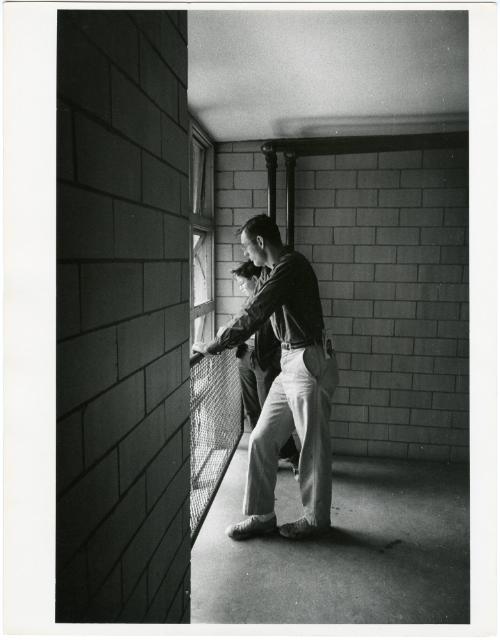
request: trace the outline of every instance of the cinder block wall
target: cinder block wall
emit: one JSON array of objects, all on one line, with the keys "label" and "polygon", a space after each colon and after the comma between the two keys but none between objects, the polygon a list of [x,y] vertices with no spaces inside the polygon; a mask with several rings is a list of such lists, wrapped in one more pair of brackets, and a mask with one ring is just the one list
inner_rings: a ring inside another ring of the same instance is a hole
[{"label": "cinder block wall", "polygon": [[58,13],[58,294],[57,565],[56,621],[63,622],[189,622],[190,544],[189,519],[189,333],[188,231],[187,56],[186,12],[62,11]]},{"label": "cinder block wall", "polygon": [[[326,325],[333,332],[340,369],[340,385],[335,394],[330,422],[334,453],[343,454],[464,462],[468,456],[468,157],[462,149],[310,157],[298,158],[296,176],[296,246],[312,263],[319,280]],[[240,292],[231,280],[230,270],[243,259],[236,230],[249,217],[267,211],[267,173],[259,142],[220,143],[217,150],[216,194],[217,320],[219,326],[232,317],[241,307]],[[278,156],[277,219],[284,237],[285,218],[284,159]]]}]

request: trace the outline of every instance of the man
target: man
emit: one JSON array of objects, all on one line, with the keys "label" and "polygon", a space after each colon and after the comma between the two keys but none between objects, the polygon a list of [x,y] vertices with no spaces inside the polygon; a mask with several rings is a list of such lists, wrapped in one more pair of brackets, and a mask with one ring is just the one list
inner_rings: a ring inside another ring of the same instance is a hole
[{"label": "man", "polygon": [[[256,425],[266,398],[273,382],[281,370],[280,364],[281,346],[275,335],[269,319],[245,342],[238,346],[236,353],[244,409],[252,430]],[[259,279],[262,269],[254,265],[252,261],[248,260],[232,271],[239,288],[247,297],[247,304],[253,298],[259,286]],[[297,479],[298,469],[299,453],[292,435],[279,451],[279,467],[291,467]]]},{"label": "man", "polygon": [[302,446],[299,461],[299,486],[305,515],[295,522],[285,524],[279,527],[279,533],[286,538],[300,539],[324,533],[330,529],[331,489],[331,447],[328,421],[330,409],[330,399],[338,380],[335,360],[326,358],[323,348],[323,321],[317,279],[311,266],[304,256],[283,246],[277,225],[266,214],[249,219],[240,230],[244,253],[257,267],[264,267],[259,290],[243,312],[209,344],[198,343],[193,346],[193,350],[215,355],[244,341],[270,317],[274,331],[282,346],[281,372],[274,381],[263,407],[259,420],[250,437],[247,479],[244,500],[244,514],[250,516],[245,520],[227,528],[226,533],[236,541],[273,532],[277,525],[274,510],[274,497],[279,449],[290,436],[295,425]]}]

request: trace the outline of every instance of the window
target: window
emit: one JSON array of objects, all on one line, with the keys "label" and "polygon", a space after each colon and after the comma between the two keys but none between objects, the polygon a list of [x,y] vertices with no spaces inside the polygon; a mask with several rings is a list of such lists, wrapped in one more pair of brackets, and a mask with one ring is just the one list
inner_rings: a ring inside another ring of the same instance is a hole
[{"label": "window", "polygon": [[190,127],[190,221],[192,238],[191,253],[191,342],[199,341],[208,342],[214,338],[214,313],[215,309],[214,294],[214,216],[213,193],[213,176],[214,150],[210,139],[197,123],[192,121]]}]

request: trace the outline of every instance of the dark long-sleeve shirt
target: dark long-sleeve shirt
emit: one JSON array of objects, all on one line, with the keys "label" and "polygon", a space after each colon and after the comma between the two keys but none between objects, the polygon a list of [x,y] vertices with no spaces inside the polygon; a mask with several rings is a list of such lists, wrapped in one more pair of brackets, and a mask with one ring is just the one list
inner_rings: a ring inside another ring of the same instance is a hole
[{"label": "dark long-sleeve shirt", "polygon": [[310,264],[303,255],[295,251],[284,249],[278,261],[271,270],[262,269],[258,291],[242,313],[231,323],[221,335],[207,346],[208,352],[214,354],[236,346],[247,339],[270,317],[274,333],[279,341],[298,346],[322,341],[323,321],[317,278]]}]

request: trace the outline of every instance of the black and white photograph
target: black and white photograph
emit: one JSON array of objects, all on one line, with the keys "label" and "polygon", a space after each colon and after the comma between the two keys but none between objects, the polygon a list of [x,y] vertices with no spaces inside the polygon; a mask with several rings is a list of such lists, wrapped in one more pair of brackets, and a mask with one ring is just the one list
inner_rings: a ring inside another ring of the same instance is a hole
[{"label": "black and white photograph", "polygon": [[[473,624],[491,625],[491,575],[484,582],[483,618],[472,615],[477,579],[478,522],[489,522],[476,488],[482,474],[495,484],[496,334],[484,335],[478,356],[469,318],[488,315],[474,310],[474,298],[494,312],[496,291],[476,274],[494,255],[470,258],[469,226],[488,237],[495,172],[481,174],[490,185],[484,210],[477,205],[476,133],[470,111],[477,109],[473,5],[238,5],[128,4],[67,3],[53,6],[53,78],[49,85],[53,178],[47,186],[53,221],[47,225],[51,333],[36,332],[54,360],[47,411],[16,434],[25,442],[47,422],[46,457],[32,447],[49,476],[48,515],[53,527],[46,604],[53,629],[100,628],[107,634],[121,628],[188,630],[230,628],[279,630],[284,625],[309,625],[310,632],[361,633],[368,626],[402,633],[470,633]],[[6,515],[5,540],[21,553],[25,533],[16,539],[16,508]],[[490,393],[483,419],[472,421],[470,406],[479,388]],[[6,455],[14,444],[14,403],[6,402]],[[483,527],[485,553],[490,552],[496,517],[493,510],[490,527]],[[473,364],[494,373],[485,386],[475,378]],[[18,124],[6,133],[7,151],[13,147]],[[19,388],[20,364],[5,386]],[[6,267],[6,301],[14,290]],[[480,465],[471,456],[480,438]],[[484,247],[495,246],[495,225]],[[6,365],[16,360],[7,342]],[[7,577],[15,571],[6,556]],[[17,183],[5,191],[15,198]]]}]

